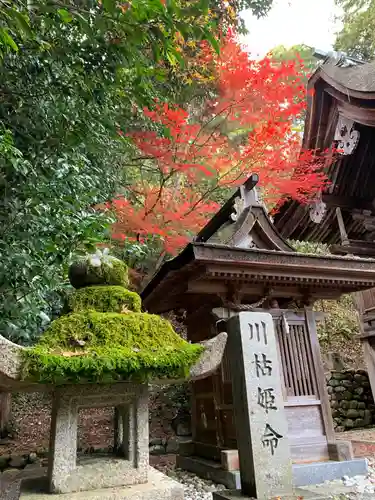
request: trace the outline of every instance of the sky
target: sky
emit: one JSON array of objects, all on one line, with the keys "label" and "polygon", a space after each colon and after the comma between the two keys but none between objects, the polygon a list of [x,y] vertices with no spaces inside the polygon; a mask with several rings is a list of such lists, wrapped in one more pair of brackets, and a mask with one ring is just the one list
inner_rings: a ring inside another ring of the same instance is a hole
[{"label": "sky", "polygon": [[249,33],[242,40],[254,57],[261,57],[277,45],[284,45],[288,47],[298,44],[303,44],[326,51],[331,50],[335,39],[335,34],[339,29],[339,24],[335,23],[334,18],[340,12],[334,4],[334,0],[274,0],[274,5],[266,18],[258,20],[252,16],[250,11],[243,12],[241,16],[244,20]]}]

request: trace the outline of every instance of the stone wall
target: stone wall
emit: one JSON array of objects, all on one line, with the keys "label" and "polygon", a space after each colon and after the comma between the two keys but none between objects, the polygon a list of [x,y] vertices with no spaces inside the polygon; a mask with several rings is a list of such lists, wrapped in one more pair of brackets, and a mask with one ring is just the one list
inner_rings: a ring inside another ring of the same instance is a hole
[{"label": "stone wall", "polygon": [[190,391],[190,384],[183,384],[176,386],[169,386],[154,388],[150,395],[150,414],[150,439],[149,443],[151,455],[156,455],[173,454],[178,453],[179,445],[182,442],[191,441]]},{"label": "stone wall", "polygon": [[369,426],[375,422],[375,406],[367,372],[363,370],[348,369],[348,370],[337,371],[333,370],[326,375],[327,381],[327,388],[336,432],[340,432]]},{"label": "stone wall", "polygon": [[[12,398],[12,406],[10,431],[7,437],[0,440],[0,471],[10,468],[24,468],[35,461],[29,456],[38,458],[38,463],[47,455],[49,444],[49,439],[51,408],[51,399],[49,393],[15,393]],[[163,455],[177,453],[180,442],[191,441],[190,392],[190,385],[186,383],[175,386],[171,385],[150,387],[149,400],[150,455]],[[87,454],[109,452],[113,446],[113,409],[93,408],[86,408],[80,412],[78,427],[77,453]]]}]

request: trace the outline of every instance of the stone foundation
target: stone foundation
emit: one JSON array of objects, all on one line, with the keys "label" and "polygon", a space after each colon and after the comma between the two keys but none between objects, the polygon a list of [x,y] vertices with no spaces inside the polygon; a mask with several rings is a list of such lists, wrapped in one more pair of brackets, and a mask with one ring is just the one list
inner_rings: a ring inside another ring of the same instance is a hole
[{"label": "stone foundation", "polygon": [[329,396],[336,433],[357,428],[361,428],[369,426],[375,422],[375,406],[373,397],[367,372],[363,370],[353,370],[332,371],[327,374],[327,389]]},{"label": "stone foundation", "polygon": [[[148,480],[146,483],[132,486],[113,488],[107,488],[63,494],[53,495],[53,499],[60,500],[184,500],[184,495],[183,488],[180,484],[161,473],[150,467],[147,472]],[[23,481],[21,487],[20,500],[51,500],[51,494],[47,493],[48,487],[48,482],[47,478],[38,478]]]},{"label": "stone foundation", "polygon": [[[366,475],[368,471],[368,464],[366,459],[355,459],[344,461],[331,461],[292,465],[293,479],[293,483],[295,487],[300,487],[324,483],[326,481],[330,481],[340,479],[344,476],[352,477],[358,475]],[[176,465],[180,468],[194,473],[201,477],[224,485],[229,489],[237,490],[241,488],[240,470],[224,470],[220,463],[196,457],[178,456]]]},{"label": "stone foundation", "polygon": [[[303,489],[296,489],[292,495],[283,496],[283,495],[277,497],[278,500],[329,500],[332,496],[323,496],[319,494],[311,492],[307,490]],[[231,490],[233,491],[215,492],[213,494],[213,500],[255,500],[249,496],[243,495],[239,490]]]}]

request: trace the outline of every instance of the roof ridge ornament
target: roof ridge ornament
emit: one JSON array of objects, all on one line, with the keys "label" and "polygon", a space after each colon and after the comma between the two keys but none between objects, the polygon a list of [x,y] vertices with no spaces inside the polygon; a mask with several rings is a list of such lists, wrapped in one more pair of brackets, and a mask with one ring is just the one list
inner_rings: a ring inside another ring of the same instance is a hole
[{"label": "roof ridge ornament", "polygon": [[234,201],[233,210],[233,211],[230,216],[231,220],[235,222],[238,220],[242,212],[244,211],[245,207],[245,202],[243,198],[241,197],[236,197]]},{"label": "roof ridge ornament", "polygon": [[345,53],[333,51],[332,57],[336,60],[335,65],[339,67],[344,68],[355,66],[358,65],[354,61],[348,58]]},{"label": "roof ridge ornament", "polygon": [[252,174],[247,180],[244,184],[239,187],[239,196],[235,197],[233,205],[233,212],[229,215],[232,221],[236,222],[244,211],[246,209],[250,207],[257,206],[263,207],[263,203],[256,187],[254,184],[258,182],[259,178],[258,174]]},{"label": "roof ridge ornament", "polygon": [[319,60],[323,60],[325,63],[331,59],[336,60],[336,65],[340,67],[350,67],[358,65],[363,65],[366,61],[361,60],[353,57],[343,52],[339,51],[325,51],[318,48],[315,48],[312,56]]},{"label": "roof ridge ornament", "polygon": [[235,197],[233,205],[233,212],[229,215],[233,222],[237,222],[241,215],[247,208],[252,207],[258,207],[263,206],[263,203],[257,189],[254,184],[258,182],[259,178],[258,174],[252,174],[247,180],[239,189],[239,196]]}]

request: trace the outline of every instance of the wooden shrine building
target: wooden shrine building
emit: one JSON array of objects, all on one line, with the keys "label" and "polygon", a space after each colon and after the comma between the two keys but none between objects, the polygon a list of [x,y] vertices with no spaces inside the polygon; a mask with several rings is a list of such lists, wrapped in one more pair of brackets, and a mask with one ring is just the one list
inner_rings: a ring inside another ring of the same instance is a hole
[{"label": "wooden shrine building", "polygon": [[[289,438],[293,460],[297,462],[311,462],[335,458],[335,440],[316,328],[319,313],[313,312],[311,306],[316,299],[336,298],[345,293],[368,289],[375,285],[375,260],[350,259],[343,257],[321,257],[297,253],[286,242],[272,223],[256,191],[257,176],[253,175],[237,191],[185,249],[175,258],[165,263],[149,282],[141,294],[144,306],[149,312],[158,313],[181,309],[185,309],[188,339],[194,342],[213,337],[222,326],[222,320],[241,310],[258,310],[270,312],[274,318],[282,376],[284,403],[289,425]],[[233,411],[231,376],[225,356],[220,370],[211,377],[194,383],[192,407],[193,446],[190,452],[193,456],[219,463],[222,451],[236,449],[236,429]]]},{"label": "wooden shrine building", "polygon": [[274,224],[284,238],[326,243],[333,254],[351,254],[368,257],[375,257],[375,103],[375,63],[358,64],[340,57],[327,59],[310,78],[308,85],[311,94],[308,98],[308,105],[304,131],[303,148],[323,151],[335,146],[341,151],[327,169],[330,184],[318,197],[315,203],[304,206],[296,201],[290,201],[281,206],[274,219]]},{"label": "wooden shrine building", "polygon": [[[275,225],[284,238],[317,242],[328,244],[332,254],[348,255],[375,258],[375,62],[365,64],[340,56],[327,58],[310,79],[308,86],[313,91],[308,99],[308,106],[302,147],[306,149],[325,150],[333,145],[341,150],[334,162],[327,167],[327,174],[331,183],[320,195],[314,204],[307,206],[294,201],[283,204],[274,219]],[[365,357],[369,372],[372,390],[375,397],[375,289],[355,294],[355,300],[362,319],[362,328]]]}]

